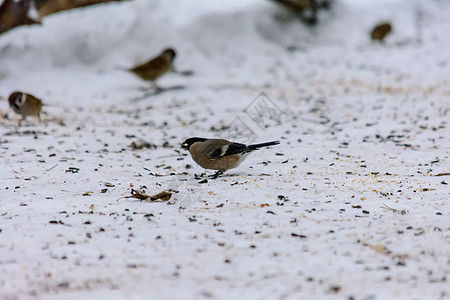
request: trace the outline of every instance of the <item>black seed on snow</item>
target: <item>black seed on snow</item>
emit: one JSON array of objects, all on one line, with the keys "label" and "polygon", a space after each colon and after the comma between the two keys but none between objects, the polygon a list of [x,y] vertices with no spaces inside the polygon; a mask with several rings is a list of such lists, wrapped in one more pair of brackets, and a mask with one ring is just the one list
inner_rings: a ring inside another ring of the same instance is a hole
[{"label": "black seed on snow", "polygon": [[302,239],[307,238],[307,236],[305,235],[295,233],[291,233],[291,236],[294,237],[298,237]]},{"label": "black seed on snow", "polygon": [[[58,286],[60,288],[69,288],[69,283],[67,282],[61,282],[63,283],[59,283]],[[62,259],[66,259],[65,255],[64,257],[63,255]]]},{"label": "black seed on snow", "polygon": [[330,289],[330,291],[334,293],[338,293],[341,289],[341,287],[339,286],[331,286]]}]

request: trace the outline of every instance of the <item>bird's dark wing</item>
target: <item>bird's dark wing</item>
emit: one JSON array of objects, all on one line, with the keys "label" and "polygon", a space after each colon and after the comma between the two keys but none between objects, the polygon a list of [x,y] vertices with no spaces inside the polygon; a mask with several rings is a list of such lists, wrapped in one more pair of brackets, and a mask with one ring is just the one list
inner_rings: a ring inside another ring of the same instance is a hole
[{"label": "bird's dark wing", "polygon": [[229,144],[224,146],[216,149],[215,151],[211,153],[210,158],[214,159],[215,158],[223,157],[242,153],[247,151],[244,150],[247,150],[247,146],[245,144],[235,143],[231,143]]},{"label": "bird's dark wing", "polygon": [[131,69],[130,70],[134,72],[140,72],[145,71],[150,72],[150,70],[157,70],[162,67],[161,66],[165,64],[166,62],[163,57],[157,56],[159,57],[154,58],[147,62],[141,64]]}]

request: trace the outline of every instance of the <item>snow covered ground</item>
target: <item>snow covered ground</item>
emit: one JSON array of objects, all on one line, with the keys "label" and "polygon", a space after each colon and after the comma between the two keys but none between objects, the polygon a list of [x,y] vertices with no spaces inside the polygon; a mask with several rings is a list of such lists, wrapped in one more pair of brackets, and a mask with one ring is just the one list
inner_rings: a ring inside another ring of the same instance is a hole
[{"label": "snow covered ground", "polygon": [[[310,29],[270,1],[158,1],[136,0],[70,11],[48,17],[41,26],[19,28],[0,36],[0,167],[0,299],[434,299],[450,299],[450,176],[450,116],[449,1],[339,1],[330,11],[321,13],[319,25]],[[192,136],[222,136],[243,141],[281,141],[281,145],[259,151],[225,176],[202,183],[194,176],[203,172],[180,148],[181,141]],[[163,87],[184,86],[145,98],[140,88],[149,84],[117,68],[132,66],[153,56],[169,45],[177,49],[176,70],[158,81]],[[18,117],[8,108],[7,97],[14,89],[32,93],[45,102],[42,124],[31,116],[19,128]],[[178,190],[169,202],[148,202],[128,197],[133,189],[152,195],[168,189]],[[389,20],[394,29],[383,44],[371,42],[369,32],[376,23]],[[134,149],[141,144],[149,143],[150,148]]]}]

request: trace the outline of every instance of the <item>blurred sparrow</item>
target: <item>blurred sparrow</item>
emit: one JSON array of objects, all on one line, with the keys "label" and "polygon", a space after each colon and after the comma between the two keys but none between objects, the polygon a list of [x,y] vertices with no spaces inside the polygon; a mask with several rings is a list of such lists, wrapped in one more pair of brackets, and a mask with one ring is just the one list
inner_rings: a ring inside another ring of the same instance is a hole
[{"label": "blurred sparrow", "polygon": [[392,27],[390,23],[383,23],[376,25],[373,29],[371,33],[371,37],[373,41],[377,40],[381,42],[383,42],[383,41],[388,34],[392,31]]},{"label": "blurred sparrow", "polygon": [[187,139],[182,145],[182,148],[189,151],[194,161],[203,168],[208,169],[217,170],[216,176],[230,169],[237,167],[250,153],[263,147],[278,145],[280,141],[278,141],[249,145],[239,143],[235,143],[222,139],[210,139],[195,137]]},{"label": "blurred sparrow", "polygon": [[32,95],[21,92],[16,91],[11,94],[8,99],[11,109],[22,116],[22,120],[21,121],[25,120],[26,116],[31,116],[36,115],[40,123],[40,114],[42,106],[42,101]]},{"label": "blurred sparrow", "polygon": [[147,62],[139,65],[131,69],[128,69],[128,71],[132,72],[144,80],[152,82],[155,89],[160,90],[158,89],[162,89],[156,85],[155,81],[171,69],[173,61],[177,53],[171,48],[166,48],[161,54]]}]

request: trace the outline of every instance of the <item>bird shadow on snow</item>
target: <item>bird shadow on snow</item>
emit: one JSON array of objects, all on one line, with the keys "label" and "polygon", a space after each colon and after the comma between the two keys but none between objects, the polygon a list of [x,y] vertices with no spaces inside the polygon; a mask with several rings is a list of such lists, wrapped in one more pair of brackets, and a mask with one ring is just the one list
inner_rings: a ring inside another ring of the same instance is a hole
[{"label": "bird shadow on snow", "polygon": [[141,88],[140,90],[144,92],[141,96],[136,97],[131,100],[134,102],[136,102],[144,100],[152,96],[154,96],[167,92],[171,91],[182,90],[186,88],[185,86],[180,85],[177,85],[173,86],[165,88]]},{"label": "bird shadow on snow", "polygon": [[212,179],[212,180],[224,178],[224,179],[228,178],[239,177],[244,177],[242,176],[251,177],[269,176],[273,176],[273,174],[262,173],[258,174],[252,174],[248,173],[246,174],[240,173],[218,172],[214,172],[216,173],[209,174],[203,173],[199,174],[195,174],[195,179],[201,181],[205,179]]}]

